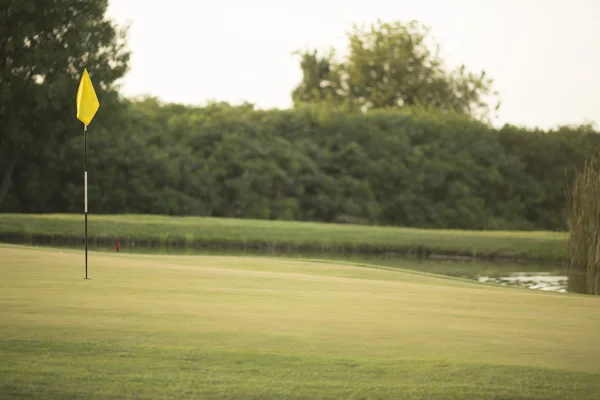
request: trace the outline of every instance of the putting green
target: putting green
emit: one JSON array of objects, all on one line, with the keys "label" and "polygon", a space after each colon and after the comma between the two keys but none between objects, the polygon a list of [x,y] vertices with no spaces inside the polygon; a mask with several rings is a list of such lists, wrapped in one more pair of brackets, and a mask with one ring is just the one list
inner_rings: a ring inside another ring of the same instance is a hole
[{"label": "putting green", "polygon": [[[409,272],[316,262],[234,257],[136,255],[89,253],[91,280],[85,281],[82,252],[0,245],[0,382],[0,394],[45,393],[45,398],[78,395],[89,397],[115,395],[114,391],[148,397],[185,396],[185,388],[196,388],[190,395],[240,398],[299,398],[359,396],[387,398],[402,386],[406,397],[459,398],[463,395],[483,396],[490,393],[523,394],[524,398],[547,398],[550,392],[565,398],[587,398],[586,394],[600,389],[600,298],[508,288]],[[183,369],[190,358],[198,357],[195,376],[201,380],[212,376],[216,381],[188,382]],[[480,387],[488,378],[497,383],[492,387]],[[399,375],[389,376],[389,371],[405,371]],[[448,368],[442,378],[439,366]],[[148,386],[135,389],[141,381]],[[119,354],[131,355],[118,361]],[[246,369],[240,372],[240,358]],[[339,387],[331,382],[346,382]]]}]

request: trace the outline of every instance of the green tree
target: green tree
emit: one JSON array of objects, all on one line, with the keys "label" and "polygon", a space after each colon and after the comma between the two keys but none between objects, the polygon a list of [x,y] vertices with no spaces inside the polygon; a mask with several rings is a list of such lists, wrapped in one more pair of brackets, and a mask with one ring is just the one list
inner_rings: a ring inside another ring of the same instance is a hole
[{"label": "green tree", "polygon": [[88,69],[101,103],[101,114],[108,114],[117,103],[116,81],[125,74],[129,57],[125,44],[125,29],[120,29],[105,16],[109,0],[74,1],[70,0],[0,0],[0,119],[3,125],[0,138],[0,205],[13,185],[13,175],[21,169],[36,170],[43,175],[47,158],[60,149],[69,136],[81,134],[81,124],[76,120],[75,97],[80,77],[84,67]]},{"label": "green tree", "polygon": [[344,97],[344,92],[342,88],[341,71],[340,65],[335,63],[334,58],[335,53],[332,50],[326,57],[320,57],[316,51],[298,51],[294,53],[301,57],[300,65],[303,75],[301,83],[293,90],[292,95],[294,102],[311,102],[325,100],[333,100],[338,101]]},{"label": "green tree", "polygon": [[[302,80],[291,94],[295,103],[320,100],[348,101],[363,108],[407,107],[416,106],[452,111],[479,118],[488,118],[492,107],[487,102],[498,94],[492,90],[492,80],[487,77],[484,71],[477,73],[469,72],[464,65],[452,70],[448,69],[440,55],[439,46],[433,43],[429,28],[414,21],[407,24],[400,22],[386,23],[379,21],[368,29],[355,25],[348,36],[349,42],[348,57],[338,63],[333,52],[321,57],[315,51],[297,52],[301,57]],[[499,102],[492,106],[497,110]]]}]

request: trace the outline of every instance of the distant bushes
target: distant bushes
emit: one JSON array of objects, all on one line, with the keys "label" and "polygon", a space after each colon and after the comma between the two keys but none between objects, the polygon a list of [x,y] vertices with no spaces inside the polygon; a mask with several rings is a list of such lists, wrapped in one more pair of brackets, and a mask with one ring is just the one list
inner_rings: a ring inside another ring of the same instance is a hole
[{"label": "distant bushes", "polygon": [[[570,127],[547,132],[507,126],[499,130],[461,116],[384,110],[361,113],[324,104],[305,105],[289,110],[255,110],[249,105],[236,107],[225,104],[212,104],[202,108],[159,103],[151,98],[126,104],[118,117],[90,129],[88,153],[90,210],[94,213],[140,213],[315,221],[445,228],[494,229],[566,229],[565,207],[571,170],[582,166],[585,159],[600,149],[600,135],[588,126]],[[48,143],[47,159],[21,162],[15,173],[13,190],[0,206],[0,211],[21,212],[82,212],[82,139],[74,136],[66,145]]]}]

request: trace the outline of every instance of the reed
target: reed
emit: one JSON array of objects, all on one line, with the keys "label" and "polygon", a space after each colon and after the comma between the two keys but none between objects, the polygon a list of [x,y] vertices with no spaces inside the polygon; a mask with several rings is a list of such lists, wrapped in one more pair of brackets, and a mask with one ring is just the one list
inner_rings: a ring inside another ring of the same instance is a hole
[{"label": "reed", "polygon": [[568,210],[568,224],[570,233],[569,246],[569,291],[596,295],[600,294],[600,160],[596,158],[586,162],[582,170],[576,174],[571,191]]}]

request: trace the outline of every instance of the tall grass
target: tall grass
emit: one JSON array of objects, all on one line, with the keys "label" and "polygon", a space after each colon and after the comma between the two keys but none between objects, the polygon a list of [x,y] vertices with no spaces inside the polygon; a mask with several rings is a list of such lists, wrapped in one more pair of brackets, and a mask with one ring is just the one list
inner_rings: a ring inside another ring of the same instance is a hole
[{"label": "tall grass", "polygon": [[599,295],[600,289],[600,160],[596,158],[585,163],[583,169],[577,173],[574,181],[568,209],[568,224],[570,233],[569,248],[569,290],[574,292]]}]

